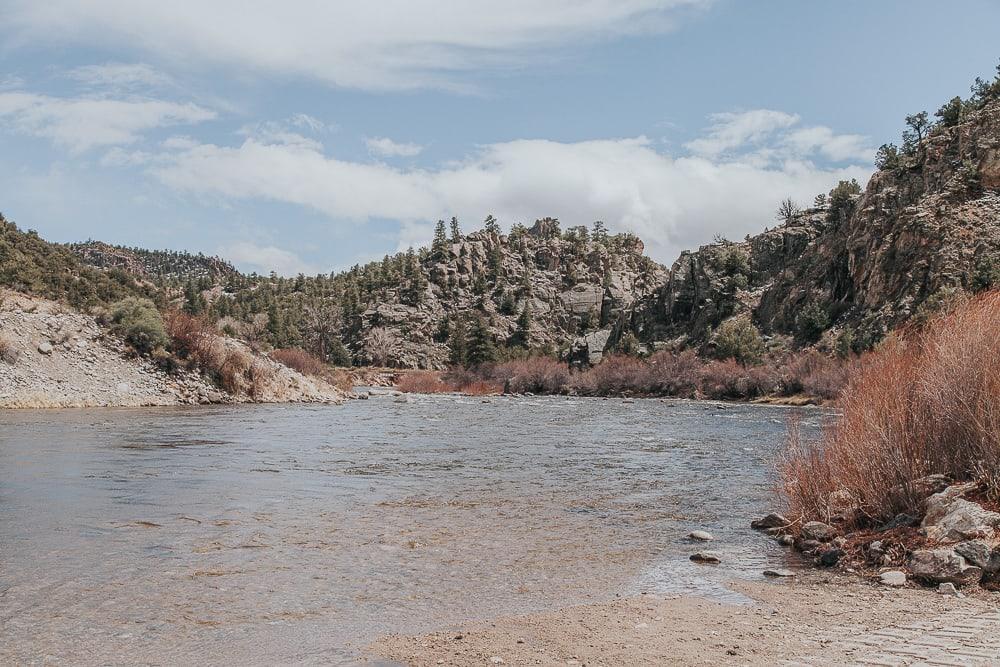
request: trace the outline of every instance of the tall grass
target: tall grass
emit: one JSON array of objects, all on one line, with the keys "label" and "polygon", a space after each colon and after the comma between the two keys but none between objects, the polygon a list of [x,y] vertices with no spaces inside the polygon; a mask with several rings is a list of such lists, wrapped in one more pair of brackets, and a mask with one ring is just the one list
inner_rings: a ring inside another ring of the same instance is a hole
[{"label": "tall grass", "polygon": [[920,500],[913,481],[936,472],[956,480],[981,481],[994,499],[1000,498],[1000,292],[990,292],[957,304],[952,310],[928,322],[924,328],[891,339],[863,360],[839,398],[843,414],[816,443],[808,444],[793,436],[781,467],[783,487],[793,513],[804,518],[824,518],[831,493],[842,490],[849,492],[859,507],[857,524],[880,522],[899,512],[918,512]]}]

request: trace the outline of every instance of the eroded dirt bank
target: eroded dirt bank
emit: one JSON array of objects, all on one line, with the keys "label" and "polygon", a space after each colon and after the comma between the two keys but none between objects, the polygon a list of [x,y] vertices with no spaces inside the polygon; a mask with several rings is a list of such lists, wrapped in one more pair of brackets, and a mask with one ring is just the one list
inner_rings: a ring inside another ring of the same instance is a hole
[{"label": "eroded dirt bank", "polygon": [[[342,391],[320,380],[305,376],[262,355],[253,356],[270,371],[266,385],[255,397],[224,392],[198,373],[181,370],[167,373],[147,358],[131,354],[124,343],[101,326],[95,319],[54,302],[4,290],[0,297],[0,408],[131,407],[210,403],[266,402],[339,402],[345,397]],[[224,345],[246,347],[240,342],[219,336]],[[254,355],[247,347],[246,355]]]}]

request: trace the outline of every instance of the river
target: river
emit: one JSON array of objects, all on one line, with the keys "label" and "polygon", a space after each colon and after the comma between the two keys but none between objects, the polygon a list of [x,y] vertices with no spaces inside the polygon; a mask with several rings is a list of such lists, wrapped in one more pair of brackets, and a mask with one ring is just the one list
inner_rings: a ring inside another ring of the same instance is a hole
[{"label": "river", "polygon": [[[0,412],[0,664],[43,664],[353,664],[373,638],[388,632],[416,633],[464,620],[554,608],[644,592],[702,595],[740,601],[724,584],[735,577],[759,577],[766,566],[785,566],[789,557],[774,541],[748,530],[749,520],[774,506],[773,463],[782,443],[789,408],[680,401],[432,396],[411,396],[405,404],[385,395],[340,406],[292,405]],[[687,557],[702,548],[684,538],[694,528],[712,531],[724,562],[717,566],[695,565]],[[804,409],[803,428],[814,433],[827,413]]]}]

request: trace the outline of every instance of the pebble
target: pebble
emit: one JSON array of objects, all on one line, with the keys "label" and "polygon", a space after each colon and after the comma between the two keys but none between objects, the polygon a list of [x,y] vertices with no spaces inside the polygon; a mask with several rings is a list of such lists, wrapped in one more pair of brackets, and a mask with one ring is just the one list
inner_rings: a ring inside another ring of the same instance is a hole
[{"label": "pebble", "polygon": [[905,585],[907,579],[905,573],[898,571],[889,571],[879,574],[879,582],[884,585],[895,587],[900,587]]},{"label": "pebble", "polygon": [[949,582],[939,584],[937,591],[939,594],[962,598],[966,597],[962,593],[957,590],[954,584]]},{"label": "pebble", "polygon": [[712,535],[706,531],[700,530],[696,530],[689,533],[688,537],[693,540],[700,541],[710,541],[714,539]]}]

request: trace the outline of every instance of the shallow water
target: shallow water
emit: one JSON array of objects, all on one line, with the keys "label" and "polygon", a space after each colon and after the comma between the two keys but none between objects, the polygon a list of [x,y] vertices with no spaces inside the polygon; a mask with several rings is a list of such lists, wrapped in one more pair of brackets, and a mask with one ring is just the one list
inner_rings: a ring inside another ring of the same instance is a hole
[{"label": "shallow water", "polygon": [[[4,412],[0,419],[0,663],[353,663],[368,642],[386,632],[420,632],[463,620],[557,607],[641,592],[688,593],[737,599],[724,585],[735,577],[759,577],[763,567],[785,565],[786,553],[772,541],[747,529],[749,520],[772,506],[772,461],[784,435],[787,408],[673,401],[524,398],[413,397],[405,404],[384,396],[340,406],[265,406]],[[695,566],[687,557],[701,547],[684,539],[692,529],[707,529],[718,538],[709,548],[723,553],[721,566]],[[804,429],[818,429],[823,411],[802,409]]]}]

